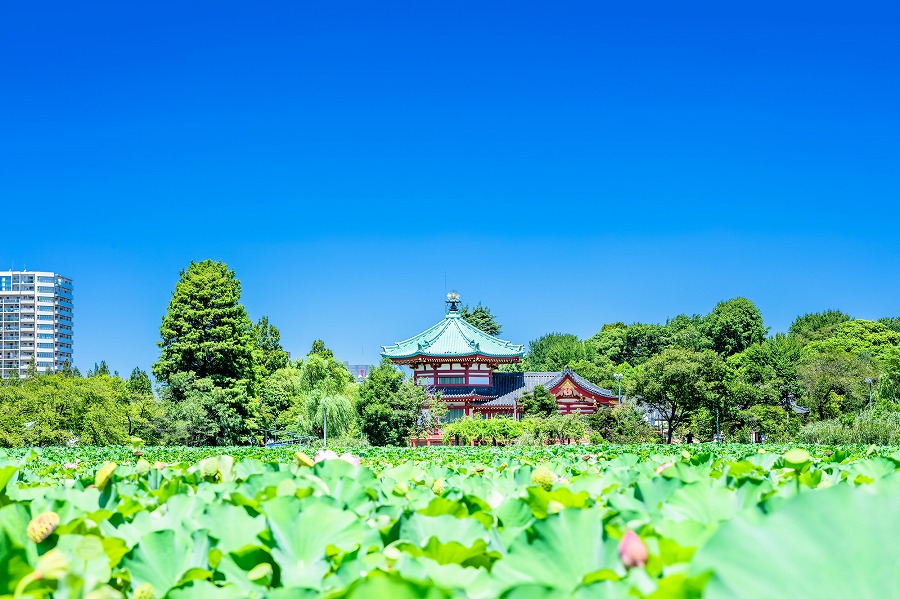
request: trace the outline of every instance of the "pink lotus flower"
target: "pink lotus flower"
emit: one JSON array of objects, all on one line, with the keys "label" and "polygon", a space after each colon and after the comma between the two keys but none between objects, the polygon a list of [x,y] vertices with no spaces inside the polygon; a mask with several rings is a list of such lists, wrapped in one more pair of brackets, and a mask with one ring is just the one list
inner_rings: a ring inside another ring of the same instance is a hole
[{"label": "pink lotus flower", "polygon": [[361,457],[353,455],[347,452],[340,456],[340,459],[347,462],[356,467],[359,467],[361,463]]},{"label": "pink lotus flower", "polygon": [[314,457],[314,462],[318,463],[318,462],[336,459],[340,458],[334,451],[325,449],[327,450],[319,450]]},{"label": "pink lotus flower", "polygon": [[645,544],[635,532],[628,530],[623,537],[619,546],[619,554],[622,561],[626,568],[638,567],[642,567],[646,565],[648,557],[648,550]]},{"label": "pink lotus flower", "polygon": [[339,456],[333,451],[325,449],[327,450],[321,450],[315,455],[314,460],[317,463],[323,461],[333,460],[337,459],[342,460],[356,467],[360,466],[361,462],[361,458],[353,455],[347,452]]},{"label": "pink lotus flower", "polygon": [[69,469],[74,469],[78,467],[79,460],[77,458],[75,462],[70,462],[64,463],[64,468]]}]

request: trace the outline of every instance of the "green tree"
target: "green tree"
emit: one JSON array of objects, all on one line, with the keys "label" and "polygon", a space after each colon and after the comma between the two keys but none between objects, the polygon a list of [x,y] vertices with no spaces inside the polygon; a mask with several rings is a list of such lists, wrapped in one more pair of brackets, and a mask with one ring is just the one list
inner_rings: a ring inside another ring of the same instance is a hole
[{"label": "green tree", "polygon": [[567,365],[586,358],[586,345],[573,334],[549,333],[529,343],[528,352],[524,359],[525,365],[525,370],[534,371],[562,371]]},{"label": "green tree", "polygon": [[47,373],[32,379],[27,379],[20,384],[0,386],[0,443],[9,446],[37,446],[74,444],[89,445],[123,444],[128,441],[127,424],[120,407],[125,391],[125,382],[118,377],[104,375],[90,378],[70,377],[60,374]]},{"label": "green tree", "polygon": [[217,386],[212,378],[197,378],[193,372],[179,372],[170,376],[168,384],[162,386],[160,396],[169,417],[163,435],[168,443],[195,446],[231,445],[246,444],[250,430],[247,425],[250,400],[244,385],[240,384],[225,388]]},{"label": "green tree", "polygon": [[669,330],[665,325],[636,323],[627,327],[625,337],[625,350],[620,359],[613,360],[617,363],[625,362],[637,366],[668,347],[670,334]]},{"label": "green tree", "polygon": [[300,367],[300,383],[302,392],[307,393],[317,390],[327,395],[341,395],[345,393],[349,385],[354,384],[354,378],[343,363],[339,362],[329,350],[317,352],[310,352]]},{"label": "green tree", "polygon": [[852,319],[850,316],[838,310],[827,310],[822,312],[805,314],[796,318],[789,328],[788,334],[794,336],[802,345],[829,337],[839,325]]},{"label": "green tree", "polygon": [[414,431],[427,397],[424,389],[405,379],[405,376],[386,358],[381,364],[370,372],[367,378],[360,387],[357,405],[357,412],[361,429],[372,445],[405,445]]},{"label": "green tree", "polygon": [[627,333],[627,326],[622,322],[604,324],[600,331],[585,342],[590,349],[590,352],[606,358],[613,363],[620,363],[626,361]]},{"label": "green tree", "polygon": [[334,358],[334,355],[332,351],[326,347],[324,341],[320,339],[313,342],[310,354],[321,355],[326,358]]},{"label": "green tree", "polygon": [[720,302],[707,317],[703,319],[702,329],[705,336],[709,338],[713,350],[724,356],[729,356],[742,351],[753,344],[762,342],[767,332],[761,314],[756,306],[750,300],[741,297]]},{"label": "green tree", "polygon": [[865,320],[850,320],[837,325],[828,337],[810,342],[803,349],[805,355],[810,355],[817,352],[841,352],[856,356],[861,356],[865,355],[879,357],[884,349],[900,346],[900,334],[890,329],[882,323]]},{"label": "green tree", "polygon": [[882,368],[877,387],[877,392],[880,399],[893,403],[900,403],[900,347],[891,347],[885,349],[882,354]]},{"label": "green tree", "polygon": [[254,366],[256,370],[255,376],[256,380],[261,380],[278,370],[287,366],[289,361],[288,355],[281,346],[279,330],[273,325],[269,323],[269,318],[264,316],[253,326],[251,332],[254,342],[254,347],[252,353]]},{"label": "green tree", "polygon": [[88,377],[101,376],[109,376],[110,372],[109,368],[105,360],[101,360],[99,364],[95,363],[93,369],[88,371]]},{"label": "green tree", "polygon": [[500,334],[502,329],[501,325],[497,322],[496,317],[491,313],[490,309],[479,303],[474,309],[470,309],[467,305],[462,306],[460,312],[460,316],[466,321],[488,335],[496,336]]},{"label": "green tree", "polygon": [[799,403],[810,409],[814,419],[822,420],[835,418],[845,412],[857,411],[865,406],[868,398],[868,389],[863,379],[872,376],[871,364],[863,358],[841,351],[822,351],[806,352],[804,347],[804,357],[798,368],[798,373],[804,389],[803,399]]},{"label": "green tree", "polygon": [[710,348],[712,341],[706,336],[704,327],[705,319],[699,315],[689,316],[682,314],[671,319],[665,324],[666,332],[666,343],[667,347],[677,347],[699,351]]},{"label": "green tree", "polygon": [[269,429],[275,427],[301,434],[305,434],[311,430],[308,422],[304,391],[301,382],[301,369],[293,365],[289,365],[274,372],[264,380],[258,388],[258,394],[259,406],[257,415],[260,429]]},{"label": "green tree", "polygon": [[536,417],[549,417],[559,413],[559,408],[555,397],[542,385],[538,385],[531,391],[526,391],[521,398],[521,403],[523,414],[527,416]]},{"label": "green tree", "polygon": [[739,413],[739,417],[746,423],[746,429],[759,432],[765,435],[765,442],[785,442],[790,440],[790,417],[788,412],[780,406],[755,405]]},{"label": "green tree", "polygon": [[129,379],[125,381],[124,390],[122,394],[121,411],[125,417],[128,437],[137,437],[151,444],[157,444],[160,440],[159,432],[164,413],[162,404],[154,396],[149,375],[141,369],[136,367],[132,372]]},{"label": "green tree", "polygon": [[159,381],[168,382],[177,373],[193,372],[197,380],[210,379],[215,385],[225,388],[233,387],[240,381],[251,381],[252,375],[254,341],[251,332],[252,326],[245,309],[240,303],[241,287],[233,272],[222,262],[207,260],[192,263],[182,272],[161,325],[160,358],[153,366],[153,372]]},{"label": "green tree", "polygon": [[726,384],[729,394],[739,409],[746,409],[754,405],[780,405],[786,409],[790,409],[791,399],[801,397],[802,389],[797,370],[801,359],[801,347],[797,339],[793,336],[778,333],[773,337],[749,347],[742,352],[729,357],[726,362],[727,367]]},{"label": "green tree", "polygon": [[326,395],[319,391],[315,391],[307,396],[306,402],[308,417],[312,428],[320,438],[325,434],[325,425],[327,421],[327,433],[329,438],[334,438],[343,435],[354,424],[356,417],[353,406],[349,399],[343,395]]},{"label": "green tree", "polygon": [[900,317],[886,317],[878,320],[878,322],[893,331],[900,333]]},{"label": "green tree", "polygon": [[667,442],[671,444],[674,429],[687,419],[695,411],[705,405],[718,405],[723,395],[724,365],[720,357],[710,350],[699,352],[678,348],[670,348],[649,359],[634,373],[633,394],[639,396],[642,402],[661,416],[668,424]]},{"label": "green tree", "polygon": [[588,416],[588,425],[592,431],[601,435],[603,440],[612,443],[657,443],[660,438],[659,433],[644,418],[644,412],[632,402],[628,401],[610,408],[600,408],[595,413]]}]

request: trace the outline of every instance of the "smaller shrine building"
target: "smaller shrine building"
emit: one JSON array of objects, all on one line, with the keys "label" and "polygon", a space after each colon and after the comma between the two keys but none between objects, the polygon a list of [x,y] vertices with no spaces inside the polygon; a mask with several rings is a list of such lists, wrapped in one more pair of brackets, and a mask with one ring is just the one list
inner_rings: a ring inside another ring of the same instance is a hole
[{"label": "smaller shrine building", "polygon": [[567,366],[562,372],[503,372],[497,370],[500,365],[520,363],[524,355],[524,346],[505,341],[484,332],[463,319],[459,310],[460,299],[457,293],[449,293],[446,301],[447,309],[444,319],[425,331],[406,340],[383,348],[382,356],[397,364],[411,367],[416,383],[425,387],[430,395],[440,394],[448,409],[447,422],[466,415],[482,414],[489,418],[498,415],[519,417],[521,413],[520,401],[523,395],[541,385],[555,397],[561,413],[579,413],[589,414],[618,403],[618,398],[614,392],[597,386],[580,376]]}]

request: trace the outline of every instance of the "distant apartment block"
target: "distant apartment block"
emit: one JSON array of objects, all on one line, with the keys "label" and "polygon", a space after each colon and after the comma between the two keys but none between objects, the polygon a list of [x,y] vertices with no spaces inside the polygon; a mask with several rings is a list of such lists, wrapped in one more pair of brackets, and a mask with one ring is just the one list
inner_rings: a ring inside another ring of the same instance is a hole
[{"label": "distant apartment block", "polygon": [[54,272],[0,271],[0,356],[0,376],[5,378],[25,375],[30,361],[34,359],[39,372],[58,371],[67,359],[72,364],[73,306],[73,288],[71,279]]},{"label": "distant apartment block", "polygon": [[349,361],[344,361],[344,364],[353,377],[359,382],[361,382],[365,380],[368,374],[374,367],[370,365],[349,364]]}]

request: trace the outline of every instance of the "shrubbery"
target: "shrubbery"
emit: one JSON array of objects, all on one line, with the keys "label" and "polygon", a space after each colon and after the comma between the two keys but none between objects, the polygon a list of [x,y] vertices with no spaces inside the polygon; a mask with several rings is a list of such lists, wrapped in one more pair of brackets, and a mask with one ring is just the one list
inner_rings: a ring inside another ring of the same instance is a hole
[{"label": "shrubbery", "polygon": [[865,413],[859,414],[851,424],[845,424],[836,419],[810,423],[801,429],[797,436],[799,441],[807,443],[835,445],[842,444],[862,444],[893,445],[900,444],[900,412],[893,412],[881,415]]}]

